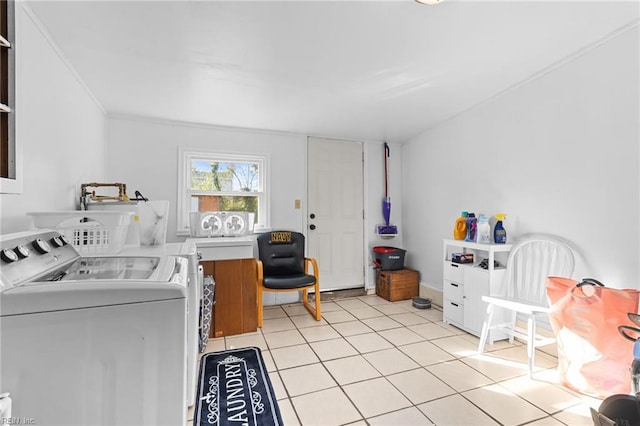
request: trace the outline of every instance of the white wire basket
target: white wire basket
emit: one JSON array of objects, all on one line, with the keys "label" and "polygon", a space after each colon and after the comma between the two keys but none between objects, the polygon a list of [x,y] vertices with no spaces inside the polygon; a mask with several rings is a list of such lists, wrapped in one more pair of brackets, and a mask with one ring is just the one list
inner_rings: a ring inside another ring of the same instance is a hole
[{"label": "white wire basket", "polygon": [[45,228],[54,229],[61,233],[66,239],[82,255],[103,254],[114,254],[119,252],[124,246],[129,225],[131,222],[132,212],[111,211],[50,211],[48,212],[31,212],[27,214],[33,217],[34,225],[38,228]]}]

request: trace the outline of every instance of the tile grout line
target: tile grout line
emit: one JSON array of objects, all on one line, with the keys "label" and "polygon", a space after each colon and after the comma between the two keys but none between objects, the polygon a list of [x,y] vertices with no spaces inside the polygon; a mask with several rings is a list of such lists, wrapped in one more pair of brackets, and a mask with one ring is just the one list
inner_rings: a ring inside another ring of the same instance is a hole
[{"label": "tile grout line", "polygon": [[[564,423],[554,416],[572,407],[582,405],[580,401],[571,402],[571,404],[550,413],[527,399],[523,395],[510,391],[503,383],[519,377],[520,375],[496,380],[488,376],[472,364],[464,362],[474,356],[450,352],[443,347],[436,344],[440,340],[458,337],[471,343],[473,339],[466,339],[469,335],[460,329],[459,335],[449,328],[450,326],[441,320],[437,321],[406,309],[406,304],[398,304],[405,312],[395,312],[391,309],[386,313],[375,306],[394,306],[386,303],[376,304],[369,304],[363,299],[371,296],[345,298],[343,302],[356,300],[364,304],[363,308],[371,308],[381,314],[373,317],[354,317],[354,320],[331,322],[322,316],[324,323],[316,325],[307,325],[303,322],[297,324],[292,318],[309,314],[305,311],[298,316],[293,309],[288,310],[281,306],[277,306],[285,316],[270,318],[275,319],[286,318],[290,321],[292,328],[267,332],[261,327],[259,335],[270,354],[274,364],[275,372],[285,391],[284,399],[288,400],[299,423],[302,424],[301,417],[293,402],[294,398],[333,388],[321,389],[294,396],[292,396],[283,379],[281,372],[290,369],[320,363],[323,370],[330,377],[360,416],[362,421],[368,424],[367,419],[363,413],[345,391],[344,386],[363,382],[370,379],[365,379],[344,385],[340,384],[337,379],[327,367],[326,362],[359,356],[381,376],[377,378],[382,378],[411,403],[410,407],[417,409],[427,420],[432,421],[430,417],[417,406],[419,405],[456,395],[460,396],[473,406],[477,408],[486,416],[500,424],[499,421],[464,395],[463,393],[483,388],[489,385],[481,385],[459,391],[453,388],[454,393],[429,400],[419,404],[413,403],[406,394],[389,380],[390,376],[410,371],[424,370],[448,386],[448,383],[430,371],[428,367],[443,363],[435,362],[431,364],[423,365],[410,355],[402,351],[402,347],[423,342],[433,344],[441,350],[453,357],[453,361],[461,362],[466,366],[488,380],[493,385],[497,385],[526,403],[541,411],[545,416],[522,423],[523,425],[548,418]],[[302,341],[296,345],[306,345],[319,361],[286,368],[279,368],[272,353],[274,349],[290,347],[295,345],[287,345],[279,347],[272,347],[268,342],[266,335],[273,333],[296,330]],[[417,367],[392,373],[385,375],[364,356],[389,349],[395,349],[403,353],[408,359],[417,364]],[[347,355],[324,360],[318,350],[312,345],[336,339],[344,340],[349,347],[355,351],[355,355]],[[364,352],[354,346],[348,338],[365,334],[373,334],[391,345],[388,349],[380,349]],[[387,338],[383,333],[392,330],[402,330],[419,336],[421,340],[416,342],[400,343],[394,343],[394,339]],[[440,336],[432,339],[410,328],[427,324],[434,324],[453,335],[448,336]],[[316,340],[301,331],[320,326],[326,326],[340,337],[333,337],[321,338]],[[373,329],[364,321],[378,319],[385,318],[398,323],[397,327],[378,329]],[[337,325],[346,322],[355,323],[372,331],[359,331],[352,334],[345,335],[346,329],[341,332]],[[402,315],[407,313],[416,315],[424,321],[414,324],[406,324],[390,317],[394,315]],[[327,312],[343,312],[350,313],[350,309],[359,309],[348,306],[353,303],[345,303],[345,307],[333,300],[329,302],[336,305],[341,309]],[[498,352],[505,349],[520,348],[520,344],[503,348],[498,347],[484,352],[498,356]],[[386,415],[406,409],[400,407],[370,418]],[[540,351],[544,357],[555,358],[553,355]],[[224,348],[229,344],[229,337],[224,337]],[[549,385],[565,390],[554,382]],[[538,372],[542,372],[550,368],[541,368]],[[571,395],[582,397],[572,392],[567,392]],[[296,304],[288,304],[287,307],[294,307]],[[443,310],[431,308],[435,311]]]}]

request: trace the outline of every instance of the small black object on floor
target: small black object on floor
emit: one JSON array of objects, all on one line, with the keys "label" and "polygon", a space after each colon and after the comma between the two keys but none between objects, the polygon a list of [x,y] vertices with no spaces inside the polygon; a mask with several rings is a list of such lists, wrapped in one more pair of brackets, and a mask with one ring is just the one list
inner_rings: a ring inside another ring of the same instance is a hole
[{"label": "small black object on floor", "polygon": [[427,298],[418,297],[414,297],[413,299],[412,297],[412,306],[419,309],[430,309],[431,307],[431,299]]},{"label": "small black object on floor", "polygon": [[205,354],[201,360],[197,397],[195,406],[193,426],[216,425],[238,425],[236,424],[267,426],[278,426],[283,424],[276,398],[266,367],[259,348],[255,347],[250,347]]}]

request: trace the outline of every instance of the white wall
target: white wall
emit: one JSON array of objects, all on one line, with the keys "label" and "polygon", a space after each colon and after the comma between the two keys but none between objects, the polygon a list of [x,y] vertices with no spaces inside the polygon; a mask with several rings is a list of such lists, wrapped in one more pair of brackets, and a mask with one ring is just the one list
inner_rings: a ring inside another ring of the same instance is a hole
[{"label": "white wall", "polygon": [[[306,211],[307,135],[302,135],[161,121],[135,117],[114,116],[109,118],[108,181],[126,183],[130,196],[137,189],[148,198],[157,200],[165,199],[170,201],[170,215],[167,234],[167,241],[180,241],[185,238],[176,235],[176,206],[179,162],[178,153],[179,148],[248,154],[264,153],[269,157],[270,183],[270,222],[272,228],[288,228],[304,232],[307,226]],[[398,245],[400,238],[386,241],[380,240],[375,234],[375,225],[382,222],[381,204],[384,191],[382,142],[365,141],[364,147],[365,157],[365,238],[363,250],[369,251],[372,246],[381,244]],[[390,193],[393,197],[392,222],[401,225],[401,146],[391,144],[390,171]],[[370,255],[365,254],[366,275],[365,280],[368,288],[375,287]],[[302,199],[302,209],[294,209],[294,199]]]},{"label": "white wall", "polygon": [[4,224],[8,217],[20,216],[29,211],[54,210],[73,210],[77,208],[81,183],[104,180],[106,171],[105,160],[106,148],[106,115],[61,55],[26,4],[16,1],[17,90],[16,95],[16,139],[23,153],[22,164],[16,165],[23,168],[23,193],[0,195],[1,212]]},{"label": "white wall", "polygon": [[442,238],[451,238],[454,220],[465,210],[492,215],[501,211],[508,214],[505,224],[510,242],[527,233],[548,233],[557,235],[571,241],[580,256],[575,278],[596,277],[612,287],[640,288],[639,258],[640,217],[639,98],[639,37],[637,26],[604,40],[580,54],[490,101],[456,117],[410,140],[404,148],[403,201],[406,246],[410,251],[410,261],[421,270],[423,284],[442,290]]},{"label": "white wall", "polygon": [[294,209],[294,199],[301,199],[306,205],[306,137],[301,135],[271,133],[174,122],[160,121],[129,117],[112,117],[109,121],[108,177],[110,181],[126,183],[129,195],[138,190],[151,200],[170,200],[170,213],[167,236],[168,241],[179,241],[185,239],[176,235],[176,203],[178,187],[179,148],[246,154],[264,154],[268,157],[271,213],[270,218],[272,228],[284,227],[296,230],[303,230],[303,209]]}]

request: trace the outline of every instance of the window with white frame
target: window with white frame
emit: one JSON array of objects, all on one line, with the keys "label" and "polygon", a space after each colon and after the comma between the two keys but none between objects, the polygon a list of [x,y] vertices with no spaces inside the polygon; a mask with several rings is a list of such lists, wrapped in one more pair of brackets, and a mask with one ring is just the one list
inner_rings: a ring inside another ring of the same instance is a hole
[{"label": "window with white frame", "polygon": [[267,156],[188,151],[182,151],[181,157],[181,183],[179,187],[178,202],[178,233],[189,233],[189,213],[207,211],[247,211],[255,214],[254,228],[262,228],[267,226],[267,217],[266,178]]}]

